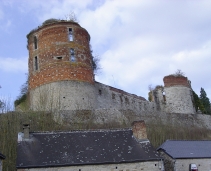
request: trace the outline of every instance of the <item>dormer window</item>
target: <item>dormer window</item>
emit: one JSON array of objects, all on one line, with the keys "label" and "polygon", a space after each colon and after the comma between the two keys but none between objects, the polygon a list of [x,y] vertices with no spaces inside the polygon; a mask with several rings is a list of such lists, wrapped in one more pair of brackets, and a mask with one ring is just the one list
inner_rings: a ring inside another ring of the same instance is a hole
[{"label": "dormer window", "polygon": [[38,37],[34,36],[34,49],[37,49],[37,38]]},{"label": "dormer window", "polygon": [[76,58],[75,60],[75,53],[73,48],[70,48],[70,60],[71,62],[75,62]]},{"label": "dormer window", "polygon": [[69,34],[68,32],[69,36],[69,41],[73,41],[73,32],[72,28],[69,28]]}]

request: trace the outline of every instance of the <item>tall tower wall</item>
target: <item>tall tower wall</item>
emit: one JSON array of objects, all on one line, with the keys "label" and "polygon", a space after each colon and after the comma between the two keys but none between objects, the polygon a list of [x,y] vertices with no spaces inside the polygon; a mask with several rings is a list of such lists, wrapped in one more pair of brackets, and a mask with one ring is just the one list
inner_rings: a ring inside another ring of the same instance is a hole
[{"label": "tall tower wall", "polygon": [[166,108],[165,109],[167,113],[178,113],[191,114],[195,113],[195,110],[193,105],[193,101],[192,90],[189,82],[187,78],[187,77],[166,76],[163,80],[164,80],[164,89],[166,100],[165,104]]},{"label": "tall tower wall", "polygon": [[[95,96],[93,92],[94,77],[92,65],[92,57],[89,44],[90,36],[86,30],[77,23],[71,21],[59,20],[47,20],[39,27],[31,32],[27,35],[28,41],[29,59],[28,63],[29,69],[29,82],[30,100],[31,108],[34,109],[38,108],[40,102],[45,98],[46,108],[51,108],[51,106],[58,106],[57,102],[61,108],[60,110],[65,109],[69,110],[68,105],[73,109],[78,109],[77,105],[78,101],[83,101],[85,97],[81,93],[86,94],[91,100],[90,104],[94,104]],[[81,105],[81,109],[87,108],[87,105]],[[74,108],[71,106],[77,106]]]}]

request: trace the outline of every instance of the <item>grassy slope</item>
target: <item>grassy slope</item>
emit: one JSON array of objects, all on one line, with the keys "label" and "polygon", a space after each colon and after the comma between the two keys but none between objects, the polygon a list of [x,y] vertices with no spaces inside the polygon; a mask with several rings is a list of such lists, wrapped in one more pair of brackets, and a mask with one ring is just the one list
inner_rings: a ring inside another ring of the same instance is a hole
[{"label": "grassy slope", "polygon": [[[86,124],[82,123],[77,123],[72,126],[67,126],[64,124],[59,124],[54,121],[52,115],[48,113],[35,113],[31,112],[25,113],[12,112],[7,114],[0,114],[0,150],[5,156],[6,154],[6,159],[3,164],[4,166],[3,171],[11,171],[15,170],[16,158],[17,133],[22,131],[22,125],[25,123],[30,123],[31,127],[30,131],[46,131],[61,130],[82,129],[108,128],[124,127],[128,125],[115,125],[115,123],[99,126],[100,125],[95,125],[90,122]],[[159,121],[156,123],[147,123],[147,129],[148,137],[152,144],[157,147],[163,143],[167,139],[185,139],[194,140],[211,139],[210,130],[203,128],[196,128],[190,127],[186,128],[179,126],[177,127],[169,125],[166,125]]]}]

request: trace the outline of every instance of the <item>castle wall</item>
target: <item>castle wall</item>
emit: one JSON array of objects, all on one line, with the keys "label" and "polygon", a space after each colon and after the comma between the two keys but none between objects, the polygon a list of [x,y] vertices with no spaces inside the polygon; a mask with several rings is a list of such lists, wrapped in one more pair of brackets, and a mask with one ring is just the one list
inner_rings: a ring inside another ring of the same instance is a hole
[{"label": "castle wall", "polygon": [[155,103],[153,102],[146,101],[144,98],[133,94],[128,93],[119,89],[96,82],[95,81],[95,86],[97,98],[96,105],[98,110],[100,108],[108,109],[112,108],[124,110],[128,109],[141,112],[145,111],[149,112],[153,112],[157,110],[157,107]]},{"label": "castle wall", "polygon": [[156,103],[147,101],[142,97],[137,96],[123,91],[97,82],[94,85],[86,82],[72,81],[59,81],[43,85],[30,91],[30,102],[32,110],[46,110],[50,111],[55,110],[81,110],[104,109],[111,109],[111,108],[119,110],[132,110],[142,112],[155,112],[157,109]]},{"label": "castle wall", "polygon": [[113,126],[118,125],[122,125],[124,126],[129,125],[134,121],[140,120],[144,120],[146,124],[151,123],[158,124],[162,124],[173,125],[181,127],[197,128],[206,128],[211,130],[211,115],[198,114],[194,114],[172,113],[167,113],[160,111],[149,112],[145,111],[140,112],[131,110],[119,110],[115,109],[111,108],[113,109],[107,109],[85,110],[78,110],[80,111],[73,110],[59,111],[57,114],[57,118],[55,115],[55,119],[60,122],[65,124],[70,125],[77,123],[81,123],[87,125],[90,123],[94,123],[97,125],[107,125]]},{"label": "castle wall", "polygon": [[164,104],[165,106],[165,112],[170,113],[187,113],[191,114],[195,113],[194,107],[193,106],[193,102],[191,96],[192,98],[192,92],[190,88],[182,86],[175,86],[171,87],[165,87],[164,89],[166,96],[166,104]]},{"label": "castle wall", "polygon": [[60,82],[55,82],[43,85],[30,91],[30,99],[31,109],[34,110],[40,111],[69,110],[80,110],[85,109],[90,110],[95,108],[95,100],[96,102],[95,91],[94,86],[91,84],[86,82],[72,81],[58,81]]}]

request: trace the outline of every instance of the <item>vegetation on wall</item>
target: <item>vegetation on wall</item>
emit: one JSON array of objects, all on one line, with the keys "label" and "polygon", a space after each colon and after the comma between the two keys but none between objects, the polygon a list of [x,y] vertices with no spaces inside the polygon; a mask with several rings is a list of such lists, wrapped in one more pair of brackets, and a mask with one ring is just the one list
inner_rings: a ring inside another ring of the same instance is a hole
[{"label": "vegetation on wall", "polygon": [[170,74],[169,76],[181,77],[185,77],[185,73],[183,72],[179,69],[177,69],[174,74]]},{"label": "vegetation on wall", "polygon": [[161,89],[162,93],[164,89],[164,86],[160,85],[158,85],[154,87],[151,85],[149,85],[148,88],[149,90],[148,95],[148,99],[151,103],[154,99],[153,98],[153,91],[156,90]]},{"label": "vegetation on wall", "polygon": [[94,55],[93,52],[91,44],[90,45],[90,51],[92,59],[92,67],[95,74],[98,74],[100,69],[101,69],[100,66],[99,61],[100,63],[100,60],[99,55]]}]

